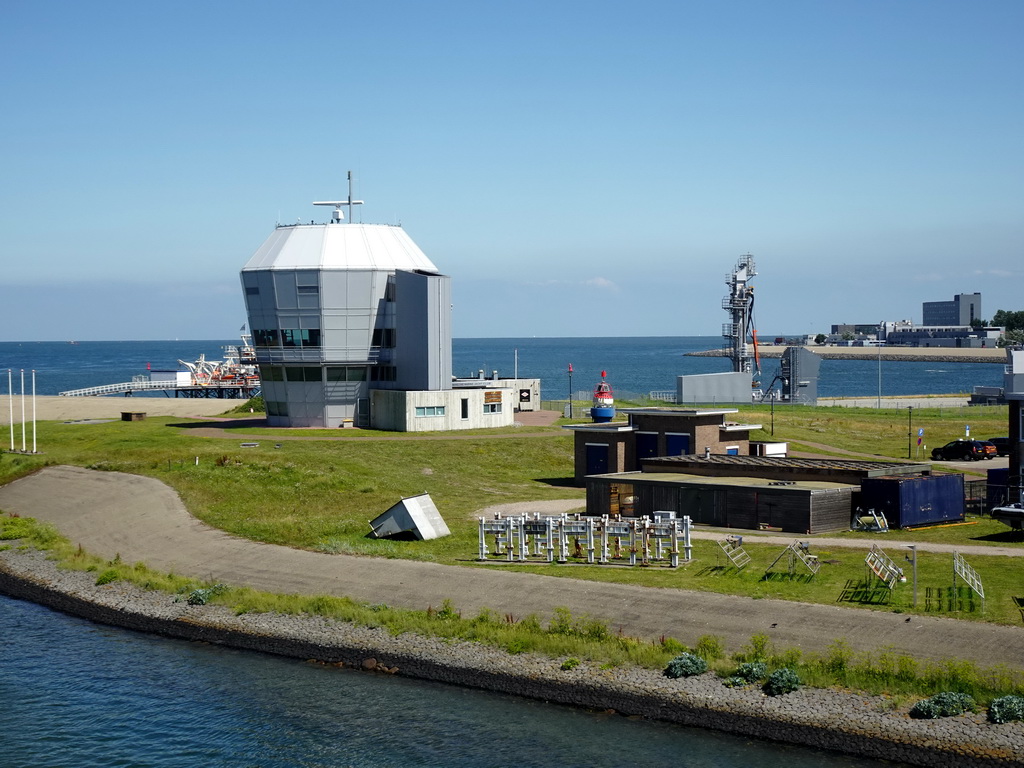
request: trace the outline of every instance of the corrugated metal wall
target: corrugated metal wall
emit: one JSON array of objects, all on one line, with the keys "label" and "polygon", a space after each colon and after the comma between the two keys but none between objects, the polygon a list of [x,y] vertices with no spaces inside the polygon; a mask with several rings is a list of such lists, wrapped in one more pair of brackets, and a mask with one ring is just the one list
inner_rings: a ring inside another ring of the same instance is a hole
[{"label": "corrugated metal wall", "polygon": [[[685,484],[647,483],[639,478],[633,482],[634,506],[632,515],[649,516],[656,510],[673,510],[680,516],[688,514],[694,523],[717,526],[755,530],[762,526],[800,534],[847,530],[850,526],[853,488],[815,489],[788,487],[744,487],[694,482]],[[609,481],[587,479],[587,512],[590,516],[614,513],[618,509],[616,485]]]}]

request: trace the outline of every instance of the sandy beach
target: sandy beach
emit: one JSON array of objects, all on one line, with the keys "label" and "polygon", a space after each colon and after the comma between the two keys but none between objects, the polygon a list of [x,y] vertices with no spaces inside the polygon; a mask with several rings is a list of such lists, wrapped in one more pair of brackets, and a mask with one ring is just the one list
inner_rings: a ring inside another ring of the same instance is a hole
[{"label": "sandy beach", "polygon": [[[245,401],[240,400],[175,398],[84,397],[38,396],[34,399],[35,417],[38,421],[70,421],[120,419],[122,412],[140,412],[152,416],[170,416],[200,418],[220,415]],[[29,396],[23,398],[16,394],[13,399],[6,395],[0,396],[0,425],[10,425],[13,404],[13,422],[20,425],[24,406],[24,420],[30,423],[33,417],[33,399]]]}]

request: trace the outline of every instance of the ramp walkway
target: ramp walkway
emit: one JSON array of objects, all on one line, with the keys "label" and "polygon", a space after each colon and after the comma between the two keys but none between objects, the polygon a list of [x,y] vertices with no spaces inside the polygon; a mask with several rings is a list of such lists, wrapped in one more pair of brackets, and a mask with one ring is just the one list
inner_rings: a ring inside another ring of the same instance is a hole
[{"label": "ramp walkway", "polygon": [[722,636],[728,648],[739,649],[755,633],[766,633],[776,645],[821,652],[834,640],[842,637],[857,651],[872,651],[882,648],[936,658],[962,658],[986,665],[1003,663],[1018,668],[1024,655],[1024,628],[830,606],[593,582],[513,572],[496,568],[445,566],[432,563],[317,553],[242,540],[205,525],[189,514],[174,490],[155,479],[58,465],[0,488],[0,510],[51,522],[72,541],[101,557],[143,562],[156,569],[280,593],[327,594],[421,610],[450,598],[468,617],[486,606],[500,614],[550,616],[557,606],[606,621],[614,631],[655,641],[664,634],[691,644],[704,633]]}]

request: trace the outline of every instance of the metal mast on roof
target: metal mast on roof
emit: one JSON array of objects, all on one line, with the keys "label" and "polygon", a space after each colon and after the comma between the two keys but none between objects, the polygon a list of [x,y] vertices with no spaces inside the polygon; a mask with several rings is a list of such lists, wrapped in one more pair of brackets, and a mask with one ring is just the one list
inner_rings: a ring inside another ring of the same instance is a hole
[{"label": "metal mast on roof", "polygon": [[339,223],[345,219],[344,215],[341,210],[342,206],[348,206],[348,217],[350,222],[352,218],[352,206],[364,204],[362,200],[353,200],[352,195],[352,190],[353,186],[352,179],[352,172],[348,171],[347,175],[348,181],[348,196],[347,200],[335,201],[325,201],[313,202],[313,205],[334,207],[331,223]]}]

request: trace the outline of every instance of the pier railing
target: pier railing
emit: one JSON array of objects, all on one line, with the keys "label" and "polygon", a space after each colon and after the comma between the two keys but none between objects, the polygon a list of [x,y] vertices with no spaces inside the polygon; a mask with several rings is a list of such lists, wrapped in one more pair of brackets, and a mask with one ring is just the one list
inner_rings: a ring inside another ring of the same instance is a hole
[{"label": "pier railing", "polygon": [[207,390],[213,391],[224,390],[235,390],[239,389],[252,390],[258,389],[258,385],[223,382],[216,382],[203,385],[192,383],[180,383],[172,381],[158,381],[142,380],[104,385],[60,392],[59,395],[65,397],[86,397],[116,394],[124,394],[143,391],[184,391]]}]

